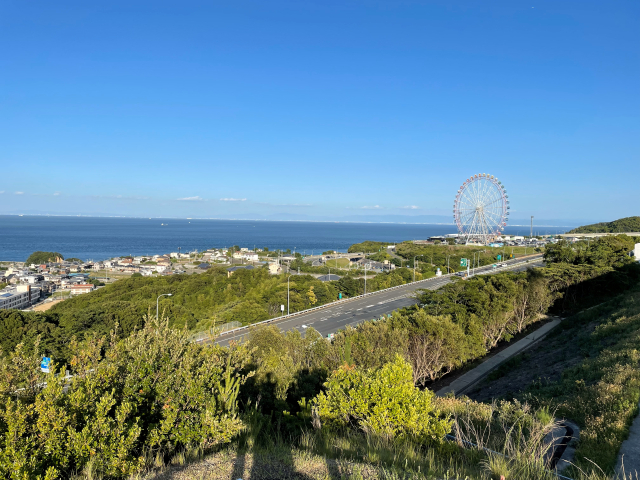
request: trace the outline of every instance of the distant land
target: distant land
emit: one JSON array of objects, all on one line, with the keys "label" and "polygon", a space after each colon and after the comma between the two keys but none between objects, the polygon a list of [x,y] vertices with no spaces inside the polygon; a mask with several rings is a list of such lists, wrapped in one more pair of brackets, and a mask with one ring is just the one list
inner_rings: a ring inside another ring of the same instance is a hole
[{"label": "distant land", "polygon": [[[192,216],[187,219],[228,220],[271,221],[277,222],[281,221],[300,222],[320,222],[373,223],[418,224],[433,225],[454,225],[452,217],[447,215],[400,215],[368,214],[337,216],[325,216],[283,213],[266,215],[255,213],[242,214],[202,216]],[[43,212],[17,212],[7,213],[3,215],[46,216],[101,218],[150,218],[167,219],[176,218],[185,219],[185,216],[176,217],[158,216],[130,216],[104,213],[91,215],[83,214],[76,214],[69,212],[62,214],[54,214]],[[559,219],[538,219],[534,217],[534,227],[576,227],[588,223],[590,220],[580,219],[575,220]],[[510,218],[508,226],[530,226],[530,218]]]},{"label": "distant land", "polygon": [[570,231],[567,233],[605,233],[628,232],[640,232],[640,216],[632,216],[623,218],[609,222],[604,222],[581,226]]}]

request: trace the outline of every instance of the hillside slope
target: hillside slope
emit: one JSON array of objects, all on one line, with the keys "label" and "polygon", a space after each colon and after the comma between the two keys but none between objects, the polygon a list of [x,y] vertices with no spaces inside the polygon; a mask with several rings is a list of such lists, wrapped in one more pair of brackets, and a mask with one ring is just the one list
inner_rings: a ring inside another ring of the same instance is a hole
[{"label": "hillside slope", "polygon": [[609,222],[604,222],[582,226],[571,230],[567,233],[616,233],[640,232],[640,216],[632,216],[623,218]]}]

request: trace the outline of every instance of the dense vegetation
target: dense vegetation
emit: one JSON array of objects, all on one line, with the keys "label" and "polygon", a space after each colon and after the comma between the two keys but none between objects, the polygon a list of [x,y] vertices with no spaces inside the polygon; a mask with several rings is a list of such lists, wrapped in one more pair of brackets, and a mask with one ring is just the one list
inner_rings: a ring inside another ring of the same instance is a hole
[{"label": "dense vegetation", "polygon": [[354,244],[349,247],[348,250],[349,253],[354,253],[358,252],[371,253],[378,252],[385,249],[389,245],[395,245],[391,242],[364,241],[364,242]]},{"label": "dense vegetation", "polygon": [[612,296],[613,300],[590,310],[585,311],[565,320],[556,335],[571,339],[572,350],[580,352],[581,361],[574,363],[562,373],[562,377],[556,381],[535,381],[521,397],[533,405],[544,407],[580,424],[580,443],[577,453],[577,466],[584,469],[591,467],[591,460],[609,472],[614,467],[618,451],[627,434],[629,426],[638,412],[637,406],[640,400],[640,350],[640,291],[637,286],[627,295],[620,297]]},{"label": "dense vegetation", "polygon": [[[398,467],[428,470],[439,479],[451,473],[478,479],[485,472],[513,479],[552,478],[544,468],[544,436],[553,425],[548,402],[531,398],[538,411],[514,401],[492,406],[436,398],[423,386],[485,353],[541,318],[549,310],[572,312],[639,284],[640,266],[623,253],[629,244],[626,236],[580,245],[560,244],[548,254],[549,267],[518,273],[503,273],[457,281],[437,291],[423,291],[417,306],[394,312],[389,319],[364,323],[339,332],[331,343],[310,327],[304,337],[296,330],[282,332],[275,326],[251,328],[246,343],[227,349],[189,344],[185,331],[170,328],[167,322],[134,320],[161,293],[175,293],[165,304],[175,326],[190,326],[190,310],[228,320],[244,309],[255,313],[286,296],[286,277],[271,277],[263,270],[239,271],[227,279],[226,270],[216,269],[191,277],[132,278],[64,303],[73,306],[24,321],[24,312],[11,312],[0,334],[6,354],[0,358],[0,472],[9,478],[64,477],[77,470],[120,478],[158,463],[184,449],[208,450],[236,438],[239,451],[285,441],[310,451],[334,455],[354,455],[368,462]],[[606,469],[638,401],[636,319],[628,309],[598,330],[602,346],[588,363],[568,373],[567,380],[589,380],[555,388],[573,388],[576,403],[552,404],[574,414],[587,433],[577,452],[608,434],[608,451],[598,458]],[[299,309],[321,296],[331,299],[339,291],[358,293],[361,279],[346,277],[338,282],[320,285],[310,276],[293,277]],[[61,393],[64,380],[48,375],[46,387],[33,366],[44,348],[67,348],[68,368],[78,376],[66,394]],[[405,281],[414,273],[405,268],[374,277],[378,288]],[[460,447],[468,440],[509,456],[501,457]],[[78,342],[68,336],[92,330],[101,333]],[[586,478],[592,468],[584,461],[575,478]],[[452,433],[459,444],[445,442],[444,434]],[[31,340],[13,350],[12,345],[26,337]],[[579,253],[568,263],[567,248]],[[118,340],[119,331],[129,330],[125,339]],[[43,345],[34,337],[43,334]],[[126,316],[116,312],[130,308]]]},{"label": "dense vegetation", "polygon": [[604,222],[583,226],[571,230],[567,233],[617,233],[640,232],[640,216],[632,216],[623,218],[609,222]]},{"label": "dense vegetation", "polygon": [[31,254],[26,260],[25,265],[37,264],[44,264],[50,262],[58,262],[64,259],[64,258],[61,254],[56,252],[52,252],[36,251]]},{"label": "dense vegetation", "polygon": [[[170,318],[172,327],[201,331],[233,321],[246,325],[281,315],[280,305],[287,305],[287,276],[270,276],[267,269],[239,270],[229,277],[225,268],[215,267],[201,274],[154,277],[138,276],[120,280],[88,294],[76,296],[56,305],[46,312],[23,312],[15,310],[0,310],[0,345],[4,352],[9,352],[20,342],[33,343],[38,335],[42,335],[42,347],[60,360],[68,360],[70,354],[67,350],[71,338],[75,335],[81,338],[91,333],[106,334],[118,326],[119,336],[123,338],[141,326],[143,316],[150,311],[155,314],[156,300],[160,294],[172,293],[171,297],[161,297],[159,308]],[[364,292],[364,279],[347,276],[336,282],[322,282],[309,275],[290,276],[289,287],[290,312],[294,312],[335,301],[341,292],[343,298],[360,295]],[[406,269],[399,269],[393,272],[367,278],[367,291],[373,291],[403,284],[412,280],[412,272]]]},{"label": "dense vegetation", "polygon": [[143,328],[121,341],[92,337],[83,343],[71,342],[71,371],[76,375],[68,385],[64,377],[55,375],[55,368],[46,376],[32,367],[40,362],[37,343],[33,349],[18,347],[9,358],[0,361],[0,476],[7,479],[68,478],[73,472],[83,470],[89,476],[123,477],[139,471],[145,464],[172,454],[183,445],[197,445],[204,448],[228,441],[243,428],[238,415],[237,399],[239,388],[246,378],[237,374],[244,363],[242,352],[191,343],[184,332],[169,328],[167,322],[148,319]]}]

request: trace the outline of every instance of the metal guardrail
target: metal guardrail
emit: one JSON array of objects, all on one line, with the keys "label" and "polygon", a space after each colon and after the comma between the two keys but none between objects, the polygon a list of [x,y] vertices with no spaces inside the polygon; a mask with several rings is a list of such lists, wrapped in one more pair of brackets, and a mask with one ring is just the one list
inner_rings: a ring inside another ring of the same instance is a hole
[{"label": "metal guardrail", "polygon": [[[319,306],[308,309],[269,319],[246,326],[240,327],[226,332],[218,337],[226,336],[240,331],[247,330],[251,327],[278,322],[290,319],[296,316],[313,312],[322,309],[327,308],[359,299],[384,292],[438,279],[456,276],[457,272],[442,275],[438,277],[432,277],[405,284],[387,288],[388,289],[379,290],[354,297],[347,298],[339,300]],[[509,264],[505,267],[499,267],[490,271],[510,269],[511,268],[529,263],[529,261],[543,256],[541,254],[528,256],[526,260]],[[196,340],[196,344],[205,340],[205,338]],[[483,268],[488,266],[483,266]]]}]

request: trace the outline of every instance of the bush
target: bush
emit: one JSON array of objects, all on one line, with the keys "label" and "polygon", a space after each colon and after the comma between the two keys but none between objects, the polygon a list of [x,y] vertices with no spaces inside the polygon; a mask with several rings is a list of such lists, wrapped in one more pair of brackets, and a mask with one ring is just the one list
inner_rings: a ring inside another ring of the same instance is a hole
[{"label": "bush", "polygon": [[35,367],[40,361],[38,341],[30,351],[20,344],[12,355],[0,362],[0,477],[13,479],[69,477],[73,472],[87,467],[100,476],[123,477],[143,469],[148,452],[164,457],[190,445],[205,449],[217,444],[227,442],[244,427],[237,415],[237,397],[241,384],[246,380],[236,372],[245,364],[245,349],[226,350],[215,346],[202,346],[189,342],[186,332],[169,328],[167,320],[147,319],[144,327],[121,342],[113,334],[108,345],[103,338],[95,336],[82,343],[73,341],[70,347],[73,356],[71,366],[75,375],[69,382],[56,372],[55,365],[46,377]]},{"label": "bush", "polygon": [[334,429],[352,427],[374,436],[386,438],[400,438],[407,437],[427,442],[441,441],[450,430],[451,424],[449,418],[442,418],[441,413],[432,404],[433,393],[428,390],[420,390],[414,386],[411,366],[398,355],[395,360],[379,369],[359,369],[349,365],[344,365],[334,372],[325,384],[325,392],[321,392],[314,400],[314,410],[325,428]]}]

